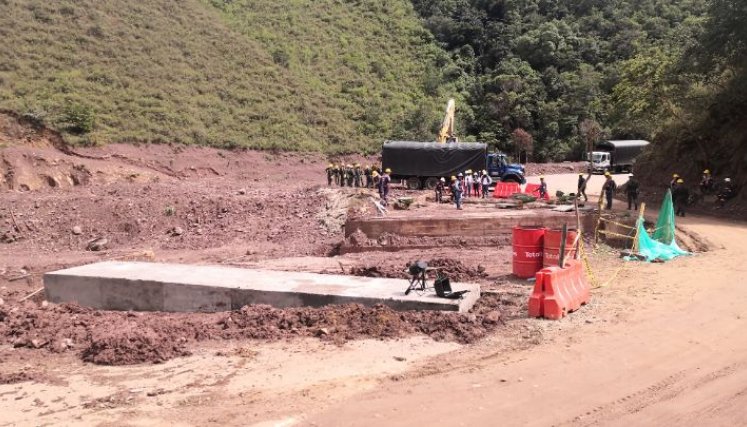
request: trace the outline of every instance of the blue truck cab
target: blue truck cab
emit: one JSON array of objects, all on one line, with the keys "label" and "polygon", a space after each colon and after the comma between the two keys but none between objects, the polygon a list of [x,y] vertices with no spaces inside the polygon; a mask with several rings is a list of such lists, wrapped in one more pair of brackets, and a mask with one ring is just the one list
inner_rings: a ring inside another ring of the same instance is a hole
[{"label": "blue truck cab", "polygon": [[487,157],[487,165],[486,169],[494,182],[500,181],[505,182],[514,182],[522,184],[526,183],[525,174],[525,167],[519,164],[512,164],[508,162],[508,157],[502,153],[490,153]]}]

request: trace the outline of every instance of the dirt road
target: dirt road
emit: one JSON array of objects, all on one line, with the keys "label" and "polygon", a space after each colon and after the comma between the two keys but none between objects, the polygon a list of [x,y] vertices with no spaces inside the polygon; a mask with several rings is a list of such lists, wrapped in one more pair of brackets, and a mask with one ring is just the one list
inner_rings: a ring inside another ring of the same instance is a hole
[{"label": "dirt road", "polygon": [[723,249],[663,264],[636,264],[626,270],[611,288],[596,292],[598,316],[575,328],[564,328],[544,343],[524,351],[495,354],[475,364],[402,382],[397,382],[339,403],[307,421],[313,425],[425,425],[437,423],[443,425],[740,425],[747,416],[747,323],[747,287],[742,285],[747,268],[743,263],[747,234],[746,226],[689,217],[681,224],[707,237]]}]

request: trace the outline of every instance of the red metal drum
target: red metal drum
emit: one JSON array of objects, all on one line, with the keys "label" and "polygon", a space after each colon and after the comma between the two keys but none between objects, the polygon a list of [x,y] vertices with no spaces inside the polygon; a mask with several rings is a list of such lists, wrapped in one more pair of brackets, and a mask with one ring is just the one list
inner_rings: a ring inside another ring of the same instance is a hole
[{"label": "red metal drum", "polygon": [[[544,245],[543,264],[545,267],[550,266],[559,266],[559,258],[562,235],[562,230],[558,229],[556,230],[546,230],[544,240]],[[565,259],[570,260],[575,256],[576,250],[574,246],[577,230],[567,229],[566,242]]]},{"label": "red metal drum", "polygon": [[518,226],[513,229],[513,274],[520,278],[530,278],[535,276],[535,273],[543,268],[543,249],[544,237],[546,229],[543,227],[522,227]]}]

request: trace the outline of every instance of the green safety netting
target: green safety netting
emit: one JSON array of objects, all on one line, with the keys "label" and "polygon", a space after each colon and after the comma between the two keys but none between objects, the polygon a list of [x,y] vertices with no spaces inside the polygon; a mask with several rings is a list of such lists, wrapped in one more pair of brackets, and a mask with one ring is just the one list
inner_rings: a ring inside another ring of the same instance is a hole
[{"label": "green safety netting", "polygon": [[638,241],[638,253],[648,261],[661,260],[666,261],[682,255],[690,254],[678,247],[675,238],[675,218],[671,192],[668,190],[665,196],[653,234],[650,237],[645,228],[643,218],[639,218],[637,223]]}]

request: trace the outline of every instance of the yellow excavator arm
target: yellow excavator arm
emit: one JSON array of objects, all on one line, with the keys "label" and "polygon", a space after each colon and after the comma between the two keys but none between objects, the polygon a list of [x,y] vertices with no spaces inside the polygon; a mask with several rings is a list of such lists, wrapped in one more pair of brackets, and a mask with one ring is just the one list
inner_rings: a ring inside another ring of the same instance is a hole
[{"label": "yellow excavator arm", "polygon": [[437,141],[441,143],[452,142],[458,142],[457,138],[454,131],[455,105],[455,100],[450,98],[447,104],[445,116],[442,123],[438,134]]}]

